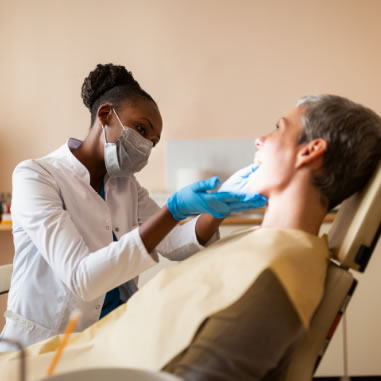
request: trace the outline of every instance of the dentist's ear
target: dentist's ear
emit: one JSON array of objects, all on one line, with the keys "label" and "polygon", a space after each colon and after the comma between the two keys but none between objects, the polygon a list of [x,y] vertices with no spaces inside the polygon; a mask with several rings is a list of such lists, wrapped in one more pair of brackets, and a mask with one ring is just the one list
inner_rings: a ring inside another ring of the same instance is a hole
[{"label": "dentist's ear", "polygon": [[315,165],[320,168],[324,155],[328,148],[328,144],[326,140],[321,138],[318,138],[304,144],[299,152],[298,152],[296,160],[296,168],[299,168],[305,165]]},{"label": "dentist's ear", "polygon": [[99,106],[97,113],[97,118],[99,121],[101,125],[108,125],[109,120],[112,115],[112,111],[113,109],[111,105],[109,104],[103,104]]}]

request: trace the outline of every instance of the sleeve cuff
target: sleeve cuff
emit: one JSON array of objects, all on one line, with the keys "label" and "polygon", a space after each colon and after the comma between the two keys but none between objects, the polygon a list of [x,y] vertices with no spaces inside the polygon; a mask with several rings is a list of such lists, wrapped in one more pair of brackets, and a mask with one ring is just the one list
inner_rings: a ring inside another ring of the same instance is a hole
[{"label": "sleeve cuff", "polygon": [[193,233],[194,241],[193,243],[197,246],[199,250],[209,246],[215,242],[220,239],[220,234],[219,229],[216,231],[204,245],[201,245],[198,241],[196,233],[196,224],[199,217],[200,219],[200,216],[197,216],[197,217],[188,222],[187,224],[191,224]]}]

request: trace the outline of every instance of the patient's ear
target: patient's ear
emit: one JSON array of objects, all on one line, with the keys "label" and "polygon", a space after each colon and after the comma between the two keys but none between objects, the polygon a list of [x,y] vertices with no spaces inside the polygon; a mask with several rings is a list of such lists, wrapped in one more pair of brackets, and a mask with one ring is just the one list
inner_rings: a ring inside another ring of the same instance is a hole
[{"label": "patient's ear", "polygon": [[307,143],[303,144],[300,150],[297,155],[296,164],[296,168],[299,168],[305,165],[312,165],[318,169],[321,167],[323,160],[324,154],[328,148],[328,144],[326,140],[321,138],[317,138]]}]

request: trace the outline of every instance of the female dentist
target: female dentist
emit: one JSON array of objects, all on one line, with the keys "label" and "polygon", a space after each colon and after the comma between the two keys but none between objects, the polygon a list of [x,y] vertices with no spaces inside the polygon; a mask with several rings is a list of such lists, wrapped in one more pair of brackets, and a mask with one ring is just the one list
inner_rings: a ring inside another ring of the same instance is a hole
[{"label": "female dentist", "polygon": [[[208,193],[219,185],[219,180],[215,177],[188,186],[171,196],[166,205],[160,209],[133,175],[146,165],[152,148],[159,142],[162,128],[162,119],[156,103],[124,67],[109,64],[97,66],[84,81],[82,88],[82,99],[91,112],[91,128],[85,140],[69,139],[67,143],[45,157],[20,163],[13,172],[13,189],[12,210],[14,243],[15,247],[14,268],[5,316],[7,322],[0,337],[16,340],[25,346],[63,332],[73,310],[82,311],[76,330],[81,331],[126,301],[137,289],[136,280],[140,273],[157,263],[159,253],[172,260],[185,259],[218,238],[218,227],[224,217],[231,213],[263,206],[267,200],[259,194],[239,192],[242,182],[255,168],[251,167],[223,183],[223,192]],[[194,214],[202,214],[180,227],[177,222]],[[1,342],[0,351],[13,350],[6,344]]]}]

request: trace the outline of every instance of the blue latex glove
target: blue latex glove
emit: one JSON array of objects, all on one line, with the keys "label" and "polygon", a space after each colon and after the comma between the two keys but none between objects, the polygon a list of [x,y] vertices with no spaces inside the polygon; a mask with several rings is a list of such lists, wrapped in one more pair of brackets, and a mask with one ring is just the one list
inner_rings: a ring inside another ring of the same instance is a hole
[{"label": "blue latex glove", "polygon": [[220,187],[219,192],[223,191],[224,192],[242,192],[244,187],[247,185],[250,175],[258,169],[258,165],[253,163],[253,164],[241,169],[236,172],[225,181]]},{"label": "blue latex glove", "polygon": [[215,189],[219,185],[220,181],[218,177],[211,177],[211,178],[194,183],[180,190],[172,195],[169,199],[167,203],[168,208],[173,217],[177,220],[182,220],[193,214],[208,213],[217,218],[224,218],[233,212],[238,212],[246,210],[253,209],[264,206],[268,200],[261,195],[251,192],[247,193],[225,192],[218,192],[210,193],[206,191]]}]

